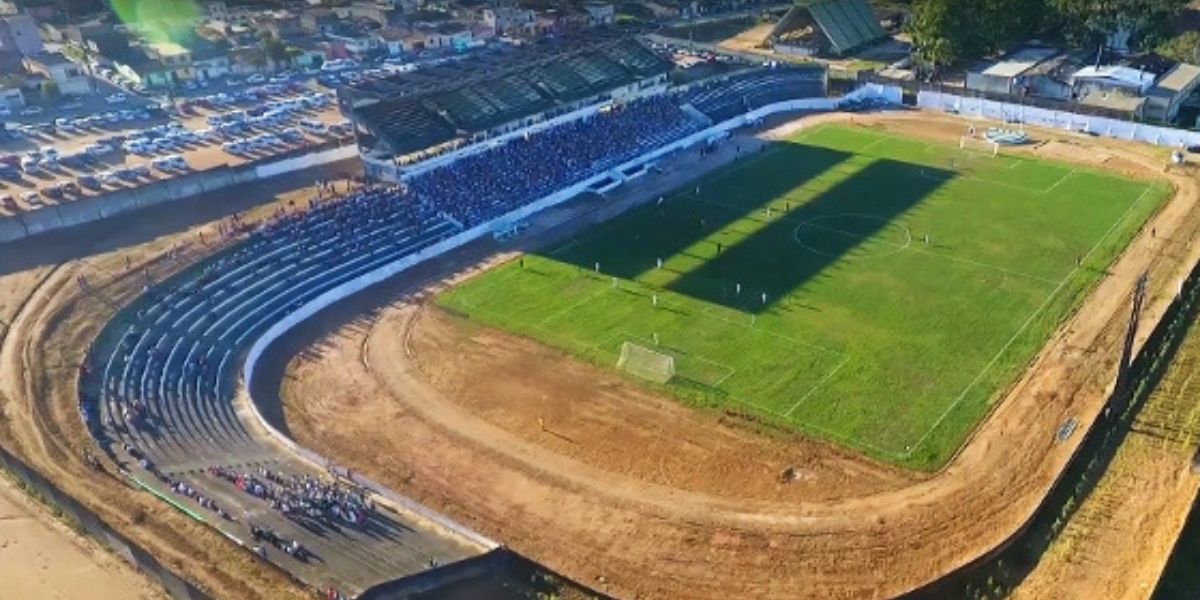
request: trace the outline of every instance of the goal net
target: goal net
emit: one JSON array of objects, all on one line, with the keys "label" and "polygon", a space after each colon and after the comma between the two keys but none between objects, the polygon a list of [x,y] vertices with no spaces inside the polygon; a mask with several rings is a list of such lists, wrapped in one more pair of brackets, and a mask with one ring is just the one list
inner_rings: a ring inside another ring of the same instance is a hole
[{"label": "goal net", "polygon": [[676,374],[674,356],[656,351],[643,346],[629,342],[623,342],[617,365],[618,369],[623,370],[641,378],[659,383],[665,383],[671,380]]},{"label": "goal net", "polygon": [[959,143],[959,148],[968,152],[973,153],[990,156],[997,156],[999,151],[999,144],[983,137],[965,136],[961,136]]}]

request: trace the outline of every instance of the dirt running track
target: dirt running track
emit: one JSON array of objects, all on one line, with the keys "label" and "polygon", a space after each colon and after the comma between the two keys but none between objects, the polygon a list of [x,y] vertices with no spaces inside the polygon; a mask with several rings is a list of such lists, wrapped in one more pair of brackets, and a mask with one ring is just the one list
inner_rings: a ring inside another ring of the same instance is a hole
[{"label": "dirt running track", "polygon": [[[1071,416],[1087,428],[1097,416],[1113,379],[1134,278],[1149,268],[1153,287],[1144,332],[1157,320],[1200,250],[1194,243],[1200,230],[1197,181],[1188,173],[1171,173],[1177,192],[1056,336],[948,466],[934,475],[915,475],[871,463],[825,445],[720,414],[691,411],[637,389],[623,379],[571,359],[554,350],[425,307],[423,282],[411,282],[406,298],[323,337],[314,324],[315,345],[293,358],[281,389],[290,430],[301,443],[368,474],[591,586],[627,598],[879,598],[900,594],[943,575],[998,546],[1029,518],[1083,435],[1055,444],[1056,429]],[[1164,152],[1056,132],[1034,132],[1043,142],[1025,151],[1117,171],[1163,177]],[[823,116],[952,143],[964,130],[964,122],[940,115]],[[789,465],[800,469],[800,481],[777,484],[778,473]],[[443,273],[444,284],[471,274],[469,270]],[[775,130],[780,136],[814,119]],[[493,262],[513,255],[498,248]]]},{"label": "dirt running track", "polygon": [[[144,271],[159,279],[215,250],[217,221],[234,212],[242,211],[248,223],[269,216],[276,208],[308,197],[312,180],[350,168],[344,163],[332,169],[320,169],[261,182],[171,206],[158,207],[115,219],[0,246],[0,442],[132,539],[148,548],[157,558],[220,598],[255,599],[311,598],[308,594],[279,573],[262,567],[210,528],[196,523],[146,494],[134,491],[112,475],[94,473],[84,465],[83,452],[87,449],[100,456],[78,413],[78,369],[92,340],[118,308],[140,294]],[[76,281],[79,275],[86,277],[91,293],[82,293]],[[200,243],[199,232],[204,232],[206,243]],[[174,261],[167,256],[173,251],[179,255]]]}]

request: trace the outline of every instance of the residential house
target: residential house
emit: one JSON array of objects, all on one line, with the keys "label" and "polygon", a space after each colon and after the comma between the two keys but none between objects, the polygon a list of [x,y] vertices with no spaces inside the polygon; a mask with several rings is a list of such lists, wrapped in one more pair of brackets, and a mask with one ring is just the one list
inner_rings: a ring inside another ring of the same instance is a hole
[{"label": "residential house", "polygon": [[232,64],[230,56],[230,44],[224,40],[214,41],[203,38],[198,38],[189,43],[191,67],[196,79],[207,80],[219,78],[229,74],[232,70]]},{"label": "residential house", "polygon": [[615,20],[615,9],[613,4],[605,2],[591,1],[584,3],[583,8],[588,13],[590,20],[590,24],[594,26],[600,26],[612,24]]},{"label": "residential house", "polygon": [[25,102],[24,95],[22,91],[26,83],[26,79],[24,75],[15,73],[0,74],[0,107],[4,107],[11,110],[20,108],[25,106]]},{"label": "residential house", "polygon": [[1195,91],[1200,84],[1200,67],[1184,63],[1180,63],[1173,68],[1157,81],[1153,87],[1146,93],[1147,103],[1145,109],[1145,116],[1147,120],[1169,124],[1175,121],[1183,104]]},{"label": "residential house", "polygon": [[53,81],[61,94],[69,96],[80,96],[89,94],[93,92],[92,81],[80,65],[67,59],[64,55],[58,52],[53,52],[25,58],[25,68],[31,73],[43,76],[49,81]]},{"label": "residential house", "polygon": [[103,23],[90,23],[73,26],[67,29],[66,36],[69,44],[81,49],[93,63],[109,66],[123,58],[128,60],[131,49],[130,39],[127,33],[120,31],[112,25]]},{"label": "residential house", "polygon": [[403,20],[403,11],[396,6],[391,0],[355,0],[347,6],[334,7],[334,12],[342,19],[367,19],[373,21],[380,27],[386,27],[401,24]]},{"label": "residential house", "polygon": [[268,33],[277,39],[284,40],[301,37],[310,33],[305,27],[301,16],[289,11],[279,10],[275,11],[268,11],[260,15],[256,15],[255,22],[258,31]]},{"label": "residential house", "polygon": [[351,58],[360,59],[384,52],[384,43],[376,33],[378,26],[371,21],[356,20],[354,21],[339,21],[332,26],[325,28],[323,36],[328,42],[332,55],[341,58]]},{"label": "residential house", "polygon": [[491,29],[494,34],[499,36],[526,35],[533,32],[537,25],[534,11],[517,7],[504,6],[500,7],[486,7],[480,13],[482,24]]},{"label": "residential house", "polygon": [[1075,53],[1063,53],[1042,61],[1019,76],[1018,87],[1015,93],[1036,97],[1065,101],[1072,100],[1074,93],[1072,75],[1083,66],[1083,57]]},{"label": "residential house", "polygon": [[337,25],[341,20],[335,12],[331,9],[323,7],[316,7],[304,11],[300,17],[302,26],[305,31],[311,34],[322,34],[328,29]]},{"label": "residential house", "polygon": [[219,21],[228,21],[231,15],[228,6],[224,0],[206,0],[203,4],[204,12],[208,19]]},{"label": "residential house", "polygon": [[27,14],[8,16],[0,18],[0,51],[9,50],[15,51],[26,57],[42,54],[45,50],[37,20]]},{"label": "residential house", "polygon": [[1058,54],[1057,49],[1045,48],[1027,48],[1012,53],[1001,60],[986,63],[980,67],[969,70],[966,79],[966,87],[971,90],[995,94],[1020,94],[1023,89],[1023,77],[1038,65]]},{"label": "residential house", "polygon": [[326,51],[322,42],[313,38],[292,38],[287,41],[289,46],[297,48],[300,52],[293,59],[293,64],[298,67],[303,68],[318,68],[323,64],[326,57]]}]

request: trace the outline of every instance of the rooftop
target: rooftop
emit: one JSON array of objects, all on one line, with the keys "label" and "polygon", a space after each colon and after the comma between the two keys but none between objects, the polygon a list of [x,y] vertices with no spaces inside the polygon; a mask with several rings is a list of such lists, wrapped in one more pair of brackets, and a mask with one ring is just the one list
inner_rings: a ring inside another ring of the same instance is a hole
[{"label": "rooftop", "polygon": [[1014,53],[1003,59],[992,64],[982,71],[982,75],[1005,78],[1013,78],[1022,74],[1058,54],[1058,50],[1047,48],[1027,48]]},{"label": "rooftop", "polygon": [[1118,65],[1107,65],[1105,66],[1088,66],[1076,71],[1073,77],[1077,80],[1103,80],[1112,84],[1123,87],[1136,88],[1139,92],[1143,92],[1153,84],[1155,79],[1154,73]]},{"label": "rooftop", "polygon": [[1150,95],[1175,95],[1183,92],[1193,85],[1196,80],[1200,78],[1200,66],[1184,63],[1180,63],[1167,73],[1150,91]]},{"label": "rooftop", "polygon": [[1079,103],[1090,106],[1129,113],[1137,112],[1146,101],[1144,97],[1130,95],[1121,93],[1093,90],[1078,99]]}]

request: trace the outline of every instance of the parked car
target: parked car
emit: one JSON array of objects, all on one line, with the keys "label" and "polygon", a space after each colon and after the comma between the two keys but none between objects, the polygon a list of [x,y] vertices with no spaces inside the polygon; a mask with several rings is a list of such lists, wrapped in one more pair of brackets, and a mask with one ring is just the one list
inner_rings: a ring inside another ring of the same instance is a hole
[{"label": "parked car", "polygon": [[24,192],[21,199],[27,204],[34,207],[41,206],[42,204],[42,199],[39,193],[35,191]]},{"label": "parked car", "polygon": [[114,152],[112,147],[102,143],[89,144],[85,149],[86,153],[91,156],[103,156]]},{"label": "parked car", "polygon": [[48,197],[56,199],[61,199],[64,194],[63,189],[61,184],[54,184],[44,189],[43,192]]},{"label": "parked car", "polygon": [[20,111],[20,115],[25,116],[32,116],[41,114],[44,110],[39,106],[30,106],[25,108]]},{"label": "parked car", "polygon": [[304,119],[306,120],[301,120],[299,124],[302,129],[311,133],[323,134],[327,132],[327,128],[325,124],[316,120]]},{"label": "parked car", "polygon": [[121,93],[116,93],[106,97],[105,101],[110,104],[119,104],[124,103],[128,101],[128,95]]},{"label": "parked car", "polygon": [[81,192],[79,185],[74,182],[65,182],[61,184],[64,193],[72,195],[79,195]]},{"label": "parked car", "polygon": [[261,74],[254,74],[247,77],[246,83],[252,85],[262,84],[266,81],[266,77]]},{"label": "parked car", "polygon": [[76,181],[81,187],[91,189],[100,189],[103,185],[99,177],[91,175],[84,175],[79,177],[78,177]]},{"label": "parked car", "polygon": [[19,208],[14,197],[10,195],[4,195],[0,197],[0,206],[11,211],[15,211],[19,210]]}]

